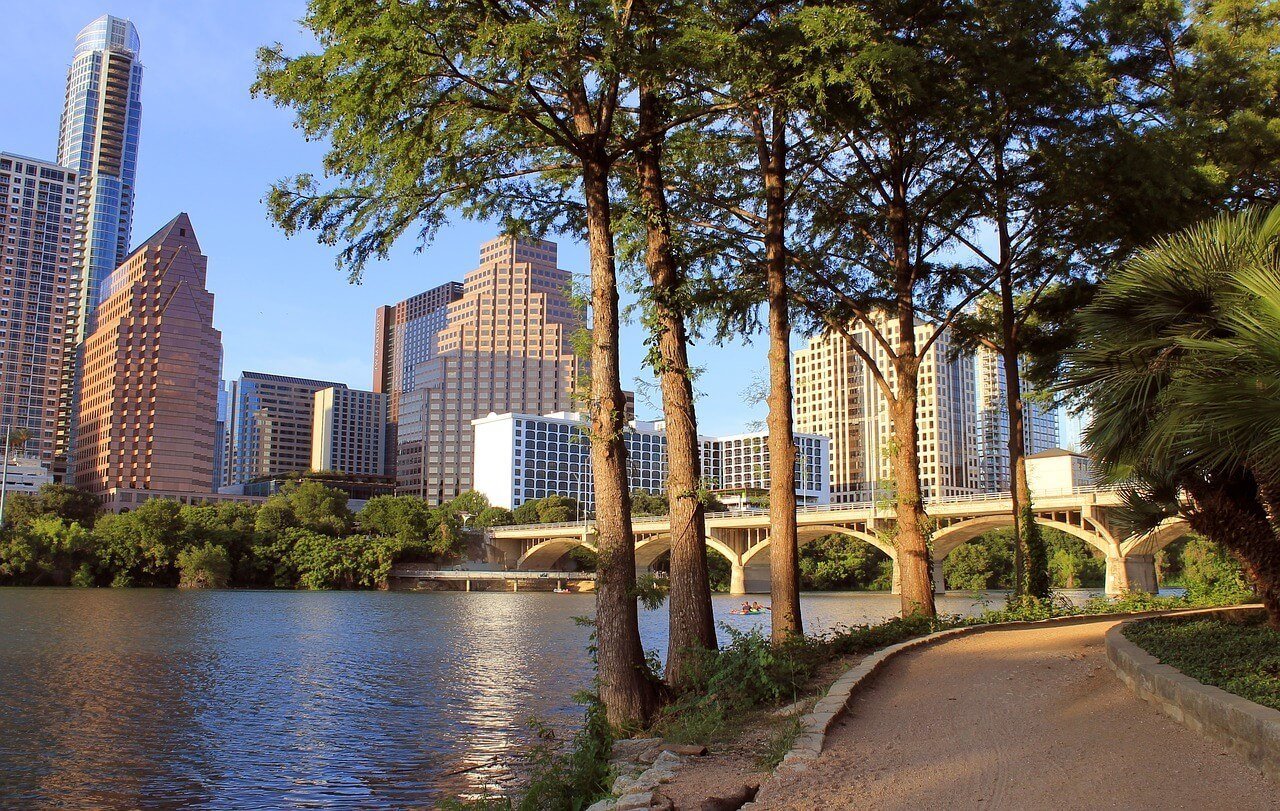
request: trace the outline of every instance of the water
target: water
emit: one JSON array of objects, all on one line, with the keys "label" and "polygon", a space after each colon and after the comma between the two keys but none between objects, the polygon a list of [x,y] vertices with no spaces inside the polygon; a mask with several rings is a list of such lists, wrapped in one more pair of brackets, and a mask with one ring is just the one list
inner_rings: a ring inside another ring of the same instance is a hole
[{"label": "water", "polygon": [[[533,715],[564,731],[573,728],[581,714],[571,695],[588,684],[587,631],[572,620],[593,610],[592,596],[488,593],[318,592],[22,589],[0,589],[0,807],[93,808],[428,808],[444,793],[500,789],[509,782],[531,735],[527,722]],[[803,607],[808,630],[880,620],[898,611],[896,596],[865,594],[805,594]],[[729,616],[741,599],[721,596],[715,599],[716,618],[738,629],[768,628],[768,616]],[[646,648],[666,650],[666,615],[644,611],[641,621]],[[968,614],[981,606],[973,596],[954,594],[939,599],[939,611]]]}]

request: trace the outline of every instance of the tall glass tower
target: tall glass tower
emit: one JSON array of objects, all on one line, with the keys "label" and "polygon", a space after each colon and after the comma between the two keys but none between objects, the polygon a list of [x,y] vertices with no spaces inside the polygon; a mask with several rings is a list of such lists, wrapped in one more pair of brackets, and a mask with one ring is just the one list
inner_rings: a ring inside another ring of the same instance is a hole
[{"label": "tall glass tower", "polygon": [[129,253],[141,116],[140,92],[143,66],[139,63],[140,39],[131,21],[104,14],[80,31],[69,71],[59,137],[58,162],[78,173],[81,184],[78,209],[79,241],[78,247],[79,309],[74,338],[82,342],[99,299],[102,281],[120,265]]},{"label": "tall glass tower", "polygon": [[73,264],[67,302],[62,400],[56,428],[54,474],[60,482],[72,464],[76,434],[76,411],[80,386],[82,346],[91,330],[103,282],[129,256],[141,115],[141,90],[140,37],[131,21],[104,14],[79,32],[68,76],[59,136],[58,163],[76,173],[79,179]]}]

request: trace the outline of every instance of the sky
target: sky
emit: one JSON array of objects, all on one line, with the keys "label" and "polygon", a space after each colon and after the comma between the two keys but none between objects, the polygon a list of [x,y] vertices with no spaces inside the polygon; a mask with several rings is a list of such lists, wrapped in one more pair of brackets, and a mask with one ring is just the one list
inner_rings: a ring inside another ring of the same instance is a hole
[{"label": "sky", "polygon": [[[366,389],[371,387],[373,318],[376,306],[391,304],[446,281],[459,280],[477,265],[479,245],[497,234],[496,224],[456,219],[425,248],[406,234],[387,260],[368,265],[362,284],[352,285],[334,263],[337,249],[319,245],[310,232],[288,238],[269,221],[262,200],[272,181],[320,168],[324,145],[307,143],[293,126],[291,112],[250,96],[258,47],[280,41],[293,54],[309,47],[312,41],[296,20],[305,12],[302,0],[219,1],[114,0],[108,5],[78,0],[8,4],[4,50],[0,50],[0,93],[6,113],[0,118],[0,150],[53,161],[66,76],[77,31],[104,12],[133,20],[141,39],[143,112],[133,232],[135,246],[182,210],[189,214],[209,264],[207,287],[215,294],[215,326],[222,331],[225,378],[235,378],[243,370],[327,379]],[[691,349],[691,361],[705,370],[698,381],[700,430],[707,434],[732,434],[754,427],[764,419],[764,405],[744,398],[744,391],[765,372],[765,338],[747,336],[722,347],[702,340]],[[624,386],[630,388],[642,376],[643,332],[634,321],[626,325],[621,343]],[[584,275],[588,269],[585,245],[560,238],[560,266]],[[659,417],[656,406],[641,399],[636,408],[641,419]],[[1067,428],[1062,441],[1073,440],[1075,427]]]}]

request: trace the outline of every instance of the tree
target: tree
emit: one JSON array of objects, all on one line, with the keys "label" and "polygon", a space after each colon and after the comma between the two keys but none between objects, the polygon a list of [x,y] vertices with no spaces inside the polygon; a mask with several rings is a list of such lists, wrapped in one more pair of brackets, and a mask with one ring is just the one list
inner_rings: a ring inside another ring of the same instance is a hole
[{"label": "tree", "polygon": [[1280,538],[1271,517],[1280,509],[1280,256],[1280,210],[1220,216],[1141,252],[1104,283],[1095,301],[1080,315],[1084,343],[1069,356],[1069,384],[1094,410],[1084,435],[1085,444],[1110,474],[1130,481],[1128,495],[1135,525],[1148,528],[1181,514],[1196,532],[1220,543],[1234,554],[1255,581],[1273,627],[1280,627]]},{"label": "tree", "polygon": [[131,512],[102,516],[93,528],[100,568],[110,577],[112,586],[171,586],[177,582],[176,556],[182,547],[183,525],[178,501],[157,498],[147,500]]},{"label": "tree", "polygon": [[798,205],[812,210],[806,253],[796,255],[811,283],[800,298],[824,329],[841,334],[866,366],[891,416],[895,532],[903,614],[935,615],[927,525],[920,476],[918,407],[921,366],[930,349],[955,317],[992,282],[967,266],[942,263],[940,257],[976,214],[974,161],[958,146],[969,138],[962,126],[970,92],[958,67],[972,42],[965,3],[903,3],[879,0],[862,4],[854,25],[837,15],[819,15],[806,33],[835,52],[830,70],[834,77],[811,103],[833,142],[832,150],[813,164],[813,174]]},{"label": "tree", "polygon": [[659,493],[652,493],[643,489],[632,492],[632,511],[635,516],[666,516],[668,512],[668,501],[666,495]]},{"label": "tree", "polygon": [[512,525],[515,522],[511,511],[502,507],[493,506],[487,508],[479,513],[472,524],[477,527],[483,528]]},{"label": "tree", "polygon": [[177,563],[180,574],[179,586],[187,588],[225,588],[228,584],[232,567],[227,551],[224,547],[211,543],[206,543],[199,546],[191,546],[178,553]]},{"label": "tree", "polygon": [[334,535],[341,535],[350,531],[353,516],[347,506],[348,496],[342,491],[329,487],[318,481],[303,480],[299,482],[286,484],[282,489],[282,494],[288,499],[295,518],[300,525],[316,531]]},{"label": "tree", "polygon": [[423,542],[435,531],[440,521],[440,516],[422,499],[412,496],[378,496],[369,500],[355,516],[356,525],[361,532],[380,536],[397,538],[406,543]]},{"label": "tree", "polygon": [[657,692],[647,673],[638,627],[624,429],[625,402],[620,383],[618,301],[610,186],[617,161],[632,148],[623,138],[621,101],[629,91],[620,70],[639,21],[636,6],[584,0],[539,7],[517,2],[466,4],[431,2],[386,4],[372,0],[333,4],[313,0],[304,21],[324,46],[322,53],[288,57],[280,46],[261,50],[255,91],[293,108],[306,136],[330,141],[325,170],[337,183],[323,191],[310,175],[276,186],[269,198],[274,217],[291,233],[301,228],[317,229],[322,242],[346,244],[339,260],[357,277],[370,257],[383,256],[404,231],[417,222],[426,241],[452,213],[526,221],[538,229],[585,224],[591,268],[590,436],[601,560],[597,583],[597,637],[601,695],[610,723],[621,727],[645,723],[656,705]]}]

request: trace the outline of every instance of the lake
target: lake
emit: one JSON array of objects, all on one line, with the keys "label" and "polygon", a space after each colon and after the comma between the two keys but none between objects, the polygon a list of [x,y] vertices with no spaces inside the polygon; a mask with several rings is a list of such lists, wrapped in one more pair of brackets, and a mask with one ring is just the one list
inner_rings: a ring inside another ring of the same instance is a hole
[{"label": "lake", "polygon": [[[0,807],[134,808],[428,808],[443,794],[501,788],[510,782],[534,716],[561,730],[572,730],[582,713],[571,697],[590,682],[585,629],[573,621],[595,608],[592,596],[537,593],[94,590],[4,588],[0,598]],[[802,597],[806,628],[815,630],[879,620],[897,613],[898,598],[882,593],[822,593]],[[742,598],[715,597],[716,618],[738,629],[768,628],[768,616],[729,616]],[[666,653],[666,612],[641,612],[645,647]],[[982,608],[975,595],[955,593],[939,598],[939,611],[966,614]]]}]

